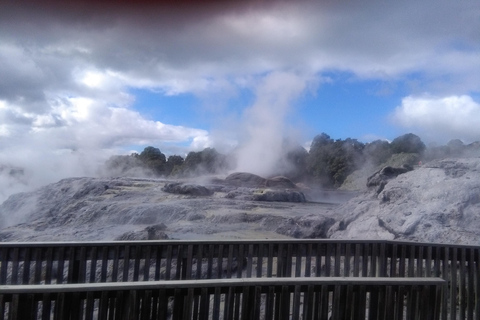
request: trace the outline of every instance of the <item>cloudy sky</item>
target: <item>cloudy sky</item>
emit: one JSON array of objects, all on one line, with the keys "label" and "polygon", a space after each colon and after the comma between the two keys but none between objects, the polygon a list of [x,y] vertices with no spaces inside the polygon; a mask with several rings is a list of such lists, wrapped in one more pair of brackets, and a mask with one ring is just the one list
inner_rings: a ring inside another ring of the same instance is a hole
[{"label": "cloudy sky", "polygon": [[100,1],[0,1],[0,164],[25,167],[31,175],[41,176],[47,181],[74,174],[83,175],[91,173],[92,163],[102,161],[108,155],[142,150],[147,145],[157,146],[166,154],[180,154],[209,147],[226,150],[242,143],[252,153],[286,135],[306,144],[317,134],[325,132],[335,139],[351,137],[367,142],[377,139],[391,139],[411,131],[427,142],[446,143],[449,139],[458,138],[467,143],[480,139],[480,4],[477,0],[373,1],[206,1],[194,6],[195,1],[130,1],[113,1],[107,5]]}]

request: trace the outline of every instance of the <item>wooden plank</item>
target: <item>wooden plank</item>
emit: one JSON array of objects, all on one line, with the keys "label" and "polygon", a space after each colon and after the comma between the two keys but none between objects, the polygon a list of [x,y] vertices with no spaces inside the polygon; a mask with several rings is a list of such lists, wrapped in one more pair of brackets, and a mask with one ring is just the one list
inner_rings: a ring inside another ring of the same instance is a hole
[{"label": "wooden plank", "polygon": [[401,244],[400,247],[401,248],[399,266],[399,277],[405,277],[407,276],[405,272],[406,270],[406,246],[405,244]]},{"label": "wooden plank", "polygon": [[137,281],[139,280],[140,272],[140,264],[142,257],[142,247],[139,245],[135,245],[137,246],[132,246],[131,249],[133,249],[133,254],[130,255],[133,256],[134,259],[133,264],[133,281]]},{"label": "wooden plank", "polygon": [[175,254],[173,255],[177,257],[176,262],[176,268],[175,275],[174,279],[177,280],[181,279],[185,279],[185,271],[186,269],[184,255],[184,246],[182,245],[177,245],[179,246],[175,246],[176,250]]},{"label": "wooden plank", "polygon": [[156,288],[206,288],[225,287],[236,286],[240,287],[249,286],[258,286],[284,285],[288,286],[299,285],[366,285],[370,286],[403,285],[413,286],[424,285],[441,285],[445,284],[445,280],[441,278],[416,278],[366,277],[312,277],[306,278],[285,277],[281,278],[244,278],[193,280],[183,280],[135,282],[89,283],[67,284],[58,285],[54,284],[46,285],[0,285],[0,291],[5,294],[37,293],[75,292],[79,291],[86,292],[107,290],[107,291],[148,289],[152,290]]},{"label": "wooden plank", "polygon": [[[217,259],[217,271],[215,275],[213,276],[217,279],[223,278],[222,277],[223,267],[223,263],[224,245],[222,244],[221,243],[218,247],[218,251],[216,259]],[[241,254],[243,259],[243,246],[241,246],[241,251],[240,256]],[[239,262],[238,260],[237,263]]]},{"label": "wooden plank", "polygon": [[308,243],[306,248],[305,265],[305,269],[303,273],[304,278],[305,277],[309,277],[311,276],[312,260],[313,259],[312,254],[312,244],[310,243]]},{"label": "wooden plank", "polygon": [[129,280],[129,273],[130,261],[130,257],[131,245],[125,245],[124,248],[123,252],[124,254],[123,259],[123,263],[122,282],[128,282]]},{"label": "wooden plank", "polygon": [[369,259],[370,257],[370,276],[375,277],[380,276],[377,263],[378,261],[378,254],[379,256],[378,248],[378,244],[376,243],[372,243],[370,246],[370,254],[371,252]]},{"label": "wooden plank", "polygon": [[187,245],[186,259],[183,259],[183,268],[185,268],[185,272],[183,272],[184,276],[184,279],[190,279],[192,278],[193,262],[193,254],[194,246],[190,244],[191,245]]},{"label": "wooden plank", "polygon": [[425,276],[430,277],[436,275],[432,275],[433,266],[432,263],[433,259],[432,261],[433,250],[432,246],[428,246],[424,249],[426,249],[425,269]]},{"label": "wooden plank", "polygon": [[167,245],[166,255],[165,264],[165,280],[170,280],[171,278],[172,258],[173,245]]},{"label": "wooden plank", "polygon": [[393,277],[398,277],[399,275],[397,274],[398,270],[398,245],[395,243],[389,245],[390,249],[390,276]]},{"label": "wooden plank", "polygon": [[407,273],[408,277],[414,277],[415,275],[415,261],[416,253],[415,255],[416,247],[417,246],[409,246],[408,249],[409,249],[408,264],[407,269],[408,267]]},{"label": "wooden plank", "polygon": [[372,276],[369,273],[369,267],[370,245],[368,244],[362,244],[363,249],[362,252],[363,253],[362,258],[362,277]]},{"label": "wooden plank", "polygon": [[54,255],[54,256],[57,260],[56,271],[56,284],[60,284],[64,283],[64,275],[65,261],[68,259],[65,259],[65,247],[60,247],[58,248],[54,248],[56,249]]},{"label": "wooden plank", "polygon": [[213,263],[214,249],[214,245],[212,244],[211,243],[208,247],[208,251],[207,270],[207,278],[210,279],[212,278],[213,268]]},{"label": "wooden plank", "polygon": [[467,273],[466,268],[466,248],[459,248],[460,253],[459,278],[458,290],[459,310],[459,318],[462,319],[466,319],[466,314],[465,314],[467,306],[466,285],[466,277]]},{"label": "wooden plank", "polygon": [[204,250],[204,245],[201,243],[200,242],[197,246],[196,263],[197,261],[196,268],[196,279],[201,279],[202,275],[203,260]]},{"label": "wooden plank", "polygon": [[[450,257],[449,253],[450,247],[446,246],[442,248],[443,250],[442,272],[442,278],[447,279],[449,279],[449,272],[448,265],[449,267]],[[443,296],[442,307],[442,313],[441,311],[442,320],[447,320],[448,314],[448,303],[450,296],[450,295],[447,289]]]},{"label": "wooden plank", "polygon": [[272,277],[273,271],[273,253],[275,244],[273,243],[269,243],[268,245],[268,249],[267,266],[267,272],[266,276],[268,277]]},{"label": "wooden plank", "polygon": [[264,251],[265,245],[263,244],[259,244],[258,247],[258,251],[256,269],[256,277],[261,277],[263,276],[263,272],[264,254],[265,254]]},{"label": "wooden plank", "polygon": [[237,277],[241,278],[243,275],[244,266],[245,252],[245,244],[240,244],[236,247],[238,248],[238,252],[236,257],[237,261]]},{"label": "wooden plank", "polygon": [[343,276],[348,277],[350,276],[351,268],[351,252],[352,244],[348,243],[346,244],[345,245],[345,250],[344,269]]},{"label": "wooden plank", "polygon": [[424,276],[423,272],[424,270],[423,266],[424,266],[423,262],[424,262],[423,256],[423,252],[424,246],[419,245],[417,248],[418,254],[417,252],[416,259],[416,272],[415,276],[420,277]]},{"label": "wooden plank", "polygon": [[476,296],[475,289],[475,275],[474,277],[475,271],[475,261],[474,263],[475,255],[475,250],[472,248],[468,248],[468,282],[467,295],[468,299],[467,306],[467,320],[473,320],[474,318],[475,296]]},{"label": "wooden plank", "polygon": [[457,319],[457,288],[458,290],[457,284],[458,286],[457,277],[457,267],[458,259],[457,248],[451,248],[452,254],[450,262],[450,272],[449,276],[450,282],[450,312],[449,310],[450,319],[453,320]]},{"label": "wooden plank", "polygon": [[9,258],[8,260],[9,252],[10,248],[6,247],[4,247],[0,249],[0,284],[7,284],[7,274],[8,264]]},{"label": "wooden plank", "polygon": [[12,249],[12,258],[11,262],[12,264],[11,279],[11,283],[14,284],[19,284],[19,278],[18,276],[20,271],[19,268],[19,248],[17,247],[13,248]]},{"label": "wooden plank", "polygon": [[253,271],[252,269],[253,267],[253,263],[254,249],[255,245],[251,244],[248,245],[247,265],[246,266],[242,265],[244,264],[244,260],[242,258],[242,260],[239,264],[239,268],[244,269],[242,268],[246,267],[246,276],[251,279]]},{"label": "wooden plank", "polygon": [[275,314],[274,310],[275,302],[275,296],[274,291],[275,293],[275,288],[272,286],[268,286],[268,291],[266,295],[265,310],[265,320],[273,320]]},{"label": "wooden plank", "polygon": [[34,276],[33,280],[36,285],[42,281],[42,252],[43,248],[42,247],[38,247],[34,249],[34,255],[35,263]]},{"label": "wooden plank", "polygon": [[383,242],[378,244],[379,248],[378,261],[379,259],[378,264],[379,272],[378,276],[383,277],[387,276],[387,266],[388,258],[386,252],[386,244]]},{"label": "wooden plank", "polygon": [[98,248],[96,247],[92,247],[94,248],[91,248],[90,271],[90,278],[89,282],[93,282],[92,283],[96,282],[96,276],[97,258],[97,252]]},{"label": "wooden plank", "polygon": [[112,253],[113,253],[113,258],[112,256],[113,261],[112,276],[112,280],[113,282],[117,282],[118,280],[119,259],[120,259],[119,254],[119,246],[115,246]]},{"label": "wooden plank", "polygon": [[358,277],[360,274],[360,259],[362,247],[361,244],[357,243],[356,245],[355,243],[354,263],[353,270],[353,275],[354,277]]},{"label": "wooden plank", "polygon": [[288,243],[286,246],[286,254],[284,268],[285,272],[283,275],[283,277],[289,277],[293,276],[293,267],[292,269],[294,251],[292,243]]}]

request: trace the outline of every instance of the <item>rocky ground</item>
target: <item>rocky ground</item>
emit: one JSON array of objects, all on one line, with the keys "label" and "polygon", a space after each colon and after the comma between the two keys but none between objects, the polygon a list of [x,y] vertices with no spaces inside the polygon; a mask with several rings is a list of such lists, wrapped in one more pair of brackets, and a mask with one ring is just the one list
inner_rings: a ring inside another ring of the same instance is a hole
[{"label": "rocky ground", "polygon": [[360,195],[335,209],[339,216],[342,216],[328,232],[328,237],[336,239],[390,239],[480,245],[480,158],[452,158],[447,159],[431,161],[405,173],[387,178],[383,187],[374,186]]},{"label": "rocky ground", "polygon": [[334,198],[331,192],[324,191],[313,193],[316,202],[306,200],[304,193],[288,180],[282,178],[254,181],[257,176],[245,174],[241,178],[233,174],[230,179],[206,178],[201,182],[124,178],[105,179],[97,178],[74,178],[62,180],[31,193],[23,193],[12,196],[0,206],[0,224],[5,227],[0,230],[0,241],[56,241],[81,240],[188,239],[236,239],[301,237],[324,238],[328,230],[335,222],[333,210],[343,198],[349,198],[352,193],[346,193]]},{"label": "rocky ground", "polygon": [[211,239],[320,238],[345,239],[390,239],[469,244],[480,244],[480,158],[452,158],[433,161],[414,168],[384,168],[367,180],[364,175],[358,175],[363,181],[355,183],[365,187],[355,198],[353,192],[316,190],[294,185],[284,177],[266,179],[249,174],[237,173],[223,179],[209,177],[199,181],[170,181],[154,179],[116,178],[70,178],[41,188],[34,192],[13,195],[0,206],[0,241],[126,240],[145,239]]}]

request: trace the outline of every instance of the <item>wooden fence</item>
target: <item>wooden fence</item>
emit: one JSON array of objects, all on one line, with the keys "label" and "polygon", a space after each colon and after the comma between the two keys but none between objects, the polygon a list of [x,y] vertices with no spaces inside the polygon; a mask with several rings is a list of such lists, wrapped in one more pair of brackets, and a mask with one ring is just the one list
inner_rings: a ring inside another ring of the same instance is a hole
[{"label": "wooden fence", "polygon": [[57,319],[61,320],[88,319],[114,320],[133,319],[295,319],[328,319],[337,320],[350,319],[393,320],[408,319],[429,320],[438,319],[440,302],[444,280],[437,278],[321,278],[312,277],[308,278],[267,278],[196,280],[184,280],[87,284],[41,285],[24,285],[4,286],[0,295],[1,299],[0,319],[4,319],[3,314],[8,314],[13,319]]},{"label": "wooden fence", "polygon": [[206,279],[251,279],[260,281],[266,278],[291,278],[301,282],[305,278],[347,277],[352,278],[407,278],[442,278],[447,282],[439,305],[439,319],[480,319],[480,247],[386,241],[290,240],[246,240],[242,241],[153,241],[119,242],[57,243],[0,243],[0,291],[5,285],[11,286],[38,284],[51,285],[85,283],[96,284],[103,283],[128,282],[193,280]]}]

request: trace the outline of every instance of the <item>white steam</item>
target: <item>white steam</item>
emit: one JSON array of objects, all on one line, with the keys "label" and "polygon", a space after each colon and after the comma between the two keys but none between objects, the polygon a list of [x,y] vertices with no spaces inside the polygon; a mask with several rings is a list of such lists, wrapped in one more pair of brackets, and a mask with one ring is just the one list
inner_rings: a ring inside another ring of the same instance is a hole
[{"label": "white steam", "polygon": [[255,103],[245,111],[244,118],[244,135],[237,152],[237,166],[236,171],[243,171],[265,176],[267,176],[275,172],[276,166],[282,154],[284,135],[286,131],[285,124],[291,110],[293,100],[297,98],[306,88],[309,82],[308,78],[297,75],[293,73],[280,72],[276,72],[267,75],[257,89]]}]

